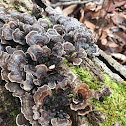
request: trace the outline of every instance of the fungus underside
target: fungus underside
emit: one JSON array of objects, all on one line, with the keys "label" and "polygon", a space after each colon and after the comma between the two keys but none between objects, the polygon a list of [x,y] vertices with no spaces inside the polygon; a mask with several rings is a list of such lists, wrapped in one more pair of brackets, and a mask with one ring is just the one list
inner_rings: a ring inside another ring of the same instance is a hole
[{"label": "fungus underside", "polygon": [[[110,79],[110,77],[108,75],[104,74],[104,78],[105,78],[104,82],[101,82],[96,79],[96,77],[93,77],[90,73],[88,69],[85,69],[81,67],[75,66],[72,69],[71,67],[71,71],[77,75],[82,81],[88,85],[89,85],[90,89],[96,90],[100,90],[100,89],[102,85],[107,85],[105,86],[110,87],[111,92],[112,90],[112,95],[109,97],[105,97],[104,101],[102,102],[99,101],[94,99],[91,99],[91,104],[96,106],[96,108],[92,111],[100,111],[104,113],[105,113],[106,117],[106,121],[101,124],[100,126],[111,126],[115,123],[117,122],[122,125],[125,126],[126,124],[126,86],[125,86],[121,83],[125,83],[126,82],[118,83]],[[93,125],[92,123],[91,125]]]}]

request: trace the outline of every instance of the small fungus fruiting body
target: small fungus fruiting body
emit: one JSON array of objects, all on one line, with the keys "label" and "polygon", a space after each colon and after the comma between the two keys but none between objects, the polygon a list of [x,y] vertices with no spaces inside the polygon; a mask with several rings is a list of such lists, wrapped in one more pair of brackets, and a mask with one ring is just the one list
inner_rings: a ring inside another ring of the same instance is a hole
[{"label": "small fungus fruiting body", "polygon": [[[62,60],[66,60],[76,65],[80,65],[84,58],[88,55],[93,55],[99,52],[91,33],[87,29],[86,27],[73,18],[67,17],[61,14],[59,14],[54,10],[48,7],[47,6],[46,11],[48,15],[50,20],[40,18],[36,19],[35,17],[25,13],[25,14],[17,12],[11,14],[7,14],[4,8],[0,8],[0,60],[1,73],[2,79],[7,82],[5,85],[6,89],[13,93],[13,96],[20,98],[21,104],[21,113],[17,117],[17,125],[21,125],[26,123],[26,119],[27,121],[34,126],[72,126],[72,117],[68,114],[72,111],[74,111],[80,115],[84,115],[92,111],[92,107],[90,105],[90,98],[94,96],[91,90],[89,90],[87,85],[83,84],[76,88],[76,92],[74,92],[75,98],[68,97],[73,93],[74,84],[73,84],[76,77],[73,73],[69,72],[62,72],[63,68],[61,64],[63,64]],[[103,96],[107,96],[111,94],[111,93],[107,87],[103,87],[103,90],[100,92],[95,92],[94,97],[99,100],[99,97]],[[53,26],[54,27],[49,28],[51,21]]]}]

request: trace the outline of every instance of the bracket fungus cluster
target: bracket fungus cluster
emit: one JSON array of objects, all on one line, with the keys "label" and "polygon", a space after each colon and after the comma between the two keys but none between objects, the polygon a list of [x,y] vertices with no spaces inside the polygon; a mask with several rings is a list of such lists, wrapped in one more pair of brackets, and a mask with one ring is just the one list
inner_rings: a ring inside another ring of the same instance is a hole
[{"label": "bracket fungus cluster", "polygon": [[[13,96],[20,98],[21,104],[21,113],[17,117],[17,125],[24,125],[27,121],[34,126],[72,126],[72,121],[71,116],[69,111],[75,111],[80,115],[84,115],[92,110],[92,108],[89,103],[90,103],[90,98],[94,96],[93,91],[89,90],[87,85],[83,84],[78,87],[74,93],[77,98],[71,98],[70,95],[73,91],[73,83],[75,79],[75,75],[70,72],[67,73],[61,72],[63,68],[61,66],[63,60],[67,60],[72,63],[76,65],[80,65],[83,59],[88,55],[93,55],[98,54],[98,49],[93,38],[91,34],[84,25],[79,23],[76,19],[64,16],[58,13],[54,10],[47,7],[46,12],[50,20],[40,18],[38,19],[31,15],[17,12],[10,14],[7,13],[4,8],[0,8],[0,61],[1,73],[2,79],[7,82],[5,85],[6,89],[13,93]],[[49,29],[50,21],[52,22],[53,27]],[[105,94],[103,90],[100,95]],[[97,96],[97,94],[94,95]]]}]

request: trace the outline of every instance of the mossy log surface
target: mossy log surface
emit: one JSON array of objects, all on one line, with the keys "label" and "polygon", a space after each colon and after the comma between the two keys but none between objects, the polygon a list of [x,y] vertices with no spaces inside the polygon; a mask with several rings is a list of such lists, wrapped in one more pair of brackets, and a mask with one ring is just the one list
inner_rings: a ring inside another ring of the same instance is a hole
[{"label": "mossy log surface", "polygon": [[[106,85],[112,90],[112,96],[108,98],[105,98],[104,102],[100,102],[93,99],[91,104],[95,107],[94,111],[87,115],[87,117],[83,117],[79,116],[78,119],[78,126],[91,126],[89,125],[98,126],[109,126],[113,125],[124,126],[126,125],[126,120],[125,122],[126,116],[126,67],[123,66],[116,62],[116,61],[106,54],[101,50],[100,51],[100,56],[96,57],[90,57],[86,58],[80,66],[73,66],[72,64],[66,63],[66,69],[69,69],[68,68],[78,76],[76,83],[80,83],[83,82],[88,84],[91,89],[96,90],[100,90],[100,87],[105,84]],[[5,126],[15,126],[15,120],[16,116],[20,111],[20,103],[17,98],[13,97],[11,93],[5,89],[4,84],[5,86],[5,82],[0,79],[0,125]],[[1,0],[0,5],[6,8],[11,12],[17,11],[24,12],[29,12],[33,5],[30,0],[26,1],[21,0],[21,2],[19,3],[15,3],[11,1],[13,0]],[[19,4],[23,5],[22,6],[21,5],[19,9]]]}]

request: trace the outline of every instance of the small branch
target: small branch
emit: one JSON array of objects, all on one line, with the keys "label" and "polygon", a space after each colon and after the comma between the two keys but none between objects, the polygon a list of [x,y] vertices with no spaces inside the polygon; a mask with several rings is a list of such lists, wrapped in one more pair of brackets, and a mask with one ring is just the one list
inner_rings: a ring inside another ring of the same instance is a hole
[{"label": "small branch", "polygon": [[60,2],[55,4],[51,4],[51,7],[56,8],[58,6],[64,6],[76,4],[85,4],[91,2],[93,2],[93,0],[86,0],[84,1],[76,1],[64,2]]}]

